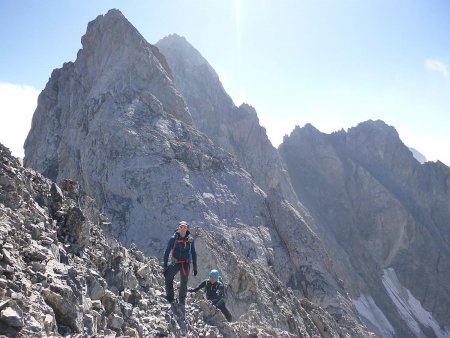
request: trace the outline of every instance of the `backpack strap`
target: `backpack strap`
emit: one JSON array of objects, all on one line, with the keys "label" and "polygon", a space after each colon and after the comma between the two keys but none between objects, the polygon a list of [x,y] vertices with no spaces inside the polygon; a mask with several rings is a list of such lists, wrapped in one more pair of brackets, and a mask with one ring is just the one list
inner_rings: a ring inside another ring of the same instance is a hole
[{"label": "backpack strap", "polygon": [[[177,243],[184,243],[186,246],[186,243],[191,243],[192,241],[189,237],[185,239],[179,239],[179,234],[176,232],[173,236],[173,238],[175,238],[174,244],[170,253],[173,257],[173,253],[175,249]],[[189,252],[190,253],[191,251],[191,246]]]},{"label": "backpack strap", "polygon": [[[174,262],[177,264],[180,263],[182,266],[182,270],[184,275],[189,275],[190,273],[190,265],[191,245],[192,241],[189,237],[189,236],[185,239],[179,239],[179,235],[176,231],[173,237],[175,238],[174,244],[170,253],[171,257],[172,255],[172,259],[174,258],[173,255],[177,243],[184,243],[186,246],[186,243],[190,243],[189,254],[189,259],[183,260],[179,260],[175,258]],[[184,264],[187,263],[188,265],[186,270]]]},{"label": "backpack strap", "polygon": [[175,237],[174,244],[170,253],[170,254],[173,258],[173,255],[176,245],[178,237],[178,233],[176,233],[173,235],[174,239]]}]

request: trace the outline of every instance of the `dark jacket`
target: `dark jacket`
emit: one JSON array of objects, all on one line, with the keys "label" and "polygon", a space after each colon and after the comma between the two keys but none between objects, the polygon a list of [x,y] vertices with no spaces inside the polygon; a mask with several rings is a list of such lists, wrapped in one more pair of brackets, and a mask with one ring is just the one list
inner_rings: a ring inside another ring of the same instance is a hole
[{"label": "dark jacket", "polygon": [[182,261],[188,261],[193,263],[194,270],[197,270],[197,258],[193,239],[190,235],[189,231],[186,232],[186,236],[184,238],[179,235],[178,229],[170,239],[167,246],[164,256],[164,267],[167,267],[169,255],[172,251],[172,256],[176,259]]},{"label": "dark jacket", "polygon": [[219,305],[224,302],[223,297],[224,299],[224,286],[222,282],[218,281],[217,280],[214,284],[209,281],[209,279],[205,280],[199,284],[199,286],[193,289],[189,289],[190,292],[196,292],[203,288],[205,288],[206,297],[207,299],[212,301],[213,304],[218,305]]}]

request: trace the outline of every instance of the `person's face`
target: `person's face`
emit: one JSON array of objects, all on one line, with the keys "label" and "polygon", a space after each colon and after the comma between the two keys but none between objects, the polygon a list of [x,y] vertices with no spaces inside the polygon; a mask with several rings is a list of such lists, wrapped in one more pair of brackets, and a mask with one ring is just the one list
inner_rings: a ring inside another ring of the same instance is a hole
[{"label": "person's face", "polygon": [[184,237],[186,235],[187,229],[187,225],[182,224],[180,225],[179,226],[179,232],[182,237]]},{"label": "person's face", "polygon": [[217,278],[216,278],[212,276],[210,276],[210,282],[213,284],[217,282]]}]

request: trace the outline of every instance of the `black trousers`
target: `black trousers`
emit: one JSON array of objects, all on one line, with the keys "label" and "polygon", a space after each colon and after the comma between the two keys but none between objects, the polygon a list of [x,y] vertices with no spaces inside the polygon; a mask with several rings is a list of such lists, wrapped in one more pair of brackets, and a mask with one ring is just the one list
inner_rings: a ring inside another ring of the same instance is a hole
[{"label": "black trousers", "polygon": [[189,274],[190,266],[189,268],[189,263],[176,263],[176,264],[168,266],[167,273],[166,271],[165,278],[166,296],[168,301],[171,302],[174,300],[174,293],[173,282],[175,277],[178,272],[180,272],[180,279],[179,302],[184,303],[186,298],[187,290],[187,286]]},{"label": "black trousers", "polygon": [[232,321],[232,316],[228,309],[226,307],[224,302],[220,302],[222,303],[220,305],[216,305],[217,308],[220,309],[222,313],[223,313],[229,323],[230,322]]}]

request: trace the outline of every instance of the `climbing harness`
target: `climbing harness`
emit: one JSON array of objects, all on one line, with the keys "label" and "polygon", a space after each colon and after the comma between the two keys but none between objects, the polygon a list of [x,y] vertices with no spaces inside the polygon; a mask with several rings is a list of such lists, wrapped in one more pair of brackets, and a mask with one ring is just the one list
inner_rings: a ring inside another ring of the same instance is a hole
[{"label": "climbing harness", "polygon": [[[184,248],[186,248],[188,242],[189,244],[189,257],[191,257],[192,242],[192,238],[184,239],[178,239],[178,234],[176,234],[177,238],[177,239],[175,239],[173,247],[170,254],[172,258],[171,259],[171,265],[180,264],[181,264],[182,270],[184,275],[188,276],[190,273],[190,262],[189,258],[187,259],[181,260],[177,259],[173,256],[177,243],[184,243]],[[187,269],[186,268],[185,270],[185,265],[187,262]],[[187,274],[186,271],[186,269],[187,270]]]}]

